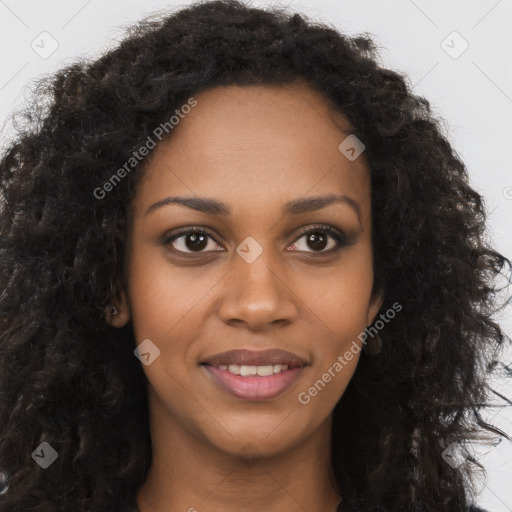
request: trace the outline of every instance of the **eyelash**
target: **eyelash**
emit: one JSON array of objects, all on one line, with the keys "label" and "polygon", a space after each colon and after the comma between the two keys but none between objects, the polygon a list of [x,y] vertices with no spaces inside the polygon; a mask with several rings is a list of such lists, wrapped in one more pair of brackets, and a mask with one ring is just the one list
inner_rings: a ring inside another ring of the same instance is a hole
[{"label": "eyelash", "polygon": [[[352,243],[343,232],[329,225],[320,224],[316,224],[300,232],[297,238],[293,241],[292,245],[299,241],[303,237],[312,233],[326,233],[332,237],[336,242],[336,246],[326,251],[299,251],[313,254],[321,256],[333,254],[342,248],[351,245]],[[210,232],[207,228],[198,226],[192,227],[181,228],[172,232],[163,241],[163,245],[167,246],[176,240],[188,234],[204,234],[208,236],[219,245],[221,245]],[[184,255],[204,254],[210,251],[188,252],[174,249],[170,249],[174,252]],[[213,251],[216,252],[223,252],[221,251]]]}]

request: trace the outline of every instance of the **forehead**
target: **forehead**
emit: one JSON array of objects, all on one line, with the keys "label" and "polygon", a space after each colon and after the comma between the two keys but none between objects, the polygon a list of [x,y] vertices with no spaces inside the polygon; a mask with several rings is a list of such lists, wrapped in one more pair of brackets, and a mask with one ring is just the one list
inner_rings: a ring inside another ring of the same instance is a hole
[{"label": "forehead", "polygon": [[166,195],[174,194],[216,197],[239,207],[265,204],[270,201],[292,199],[308,195],[339,193],[355,196],[363,203],[369,200],[370,185],[369,170],[363,154],[352,162],[337,148],[353,130],[345,117],[329,108],[326,100],[321,94],[302,84],[279,86],[225,86],[205,91],[195,97],[197,104],[181,117],[170,137],[153,150],[135,202],[142,207],[151,201],[157,201]]}]

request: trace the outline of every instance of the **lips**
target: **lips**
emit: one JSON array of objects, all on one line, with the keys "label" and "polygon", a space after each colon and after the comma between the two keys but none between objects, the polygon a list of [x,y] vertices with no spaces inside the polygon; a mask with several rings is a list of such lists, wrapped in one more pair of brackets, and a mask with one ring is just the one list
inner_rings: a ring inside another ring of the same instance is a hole
[{"label": "lips", "polygon": [[211,377],[211,381],[216,384],[218,388],[239,399],[257,401],[273,399],[284,393],[287,390],[296,382],[304,368],[303,366],[290,368],[275,374],[268,376],[243,376],[234,374],[227,370],[211,365],[203,365],[205,372]]},{"label": "lips", "polygon": [[258,351],[243,349],[237,349],[216,354],[206,358],[200,363],[211,380],[220,389],[240,399],[249,400],[266,400],[275,398],[290,388],[297,380],[302,372],[310,364],[305,359],[293,353],[279,349],[273,349]]},{"label": "lips", "polygon": [[218,367],[222,365],[258,366],[281,365],[286,365],[290,368],[302,367],[308,365],[305,359],[293,353],[279,349],[273,349],[261,351],[254,351],[243,349],[236,349],[213,355],[204,359],[200,364]]}]

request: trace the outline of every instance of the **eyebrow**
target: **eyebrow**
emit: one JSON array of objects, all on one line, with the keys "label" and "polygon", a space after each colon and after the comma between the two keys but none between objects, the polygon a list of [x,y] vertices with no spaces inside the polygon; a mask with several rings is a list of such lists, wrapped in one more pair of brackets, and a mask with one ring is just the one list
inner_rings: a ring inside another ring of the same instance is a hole
[{"label": "eyebrow", "polygon": [[[282,209],[283,214],[294,215],[315,211],[335,203],[345,204],[351,207],[356,213],[361,225],[361,210],[359,205],[355,200],[348,196],[343,194],[330,194],[328,195],[307,197],[294,200],[285,203]],[[194,196],[169,196],[155,203],[148,208],[144,215],[146,215],[162,207],[172,204],[178,204],[203,213],[215,215],[227,216],[231,214],[231,210],[228,204],[214,199]]]}]

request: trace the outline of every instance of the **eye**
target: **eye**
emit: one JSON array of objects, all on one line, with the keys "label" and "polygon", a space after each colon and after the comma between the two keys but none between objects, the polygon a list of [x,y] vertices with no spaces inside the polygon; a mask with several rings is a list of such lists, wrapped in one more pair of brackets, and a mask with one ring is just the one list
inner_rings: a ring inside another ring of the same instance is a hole
[{"label": "eye", "polygon": [[[191,254],[195,252],[204,252],[204,249],[208,247],[208,239],[213,240],[214,243],[209,245],[216,245],[220,247],[215,241],[211,234],[203,228],[184,228],[179,230],[164,240],[164,245],[167,246],[171,245],[176,252],[179,252]],[[187,251],[188,248],[191,252]]]},{"label": "eye", "polygon": [[[307,252],[317,252],[321,254],[329,254],[335,252],[341,248],[341,247],[350,245],[351,243],[345,235],[345,234],[333,227],[328,225],[315,225],[303,231],[300,236],[292,245],[300,251]],[[329,237],[333,240],[328,249],[324,250],[329,243],[328,242]],[[298,241],[305,239],[305,243],[303,243],[301,249]],[[314,250],[309,251],[303,247],[310,247]]]},{"label": "eye", "polygon": [[[335,252],[342,247],[350,245],[353,243],[347,238],[343,232],[329,225],[315,225],[302,231],[296,241],[291,245],[292,251],[297,250],[300,252],[310,252],[324,254],[330,254]],[[179,253],[189,254],[216,251],[220,252],[225,250],[216,241],[206,228],[192,227],[187,227],[175,231],[163,241],[163,246],[171,246],[172,250]],[[305,243],[299,244],[301,239],[305,239]],[[313,250],[306,250],[309,246]],[[329,245],[329,237],[332,241]],[[329,246],[326,251],[326,246]]]}]

